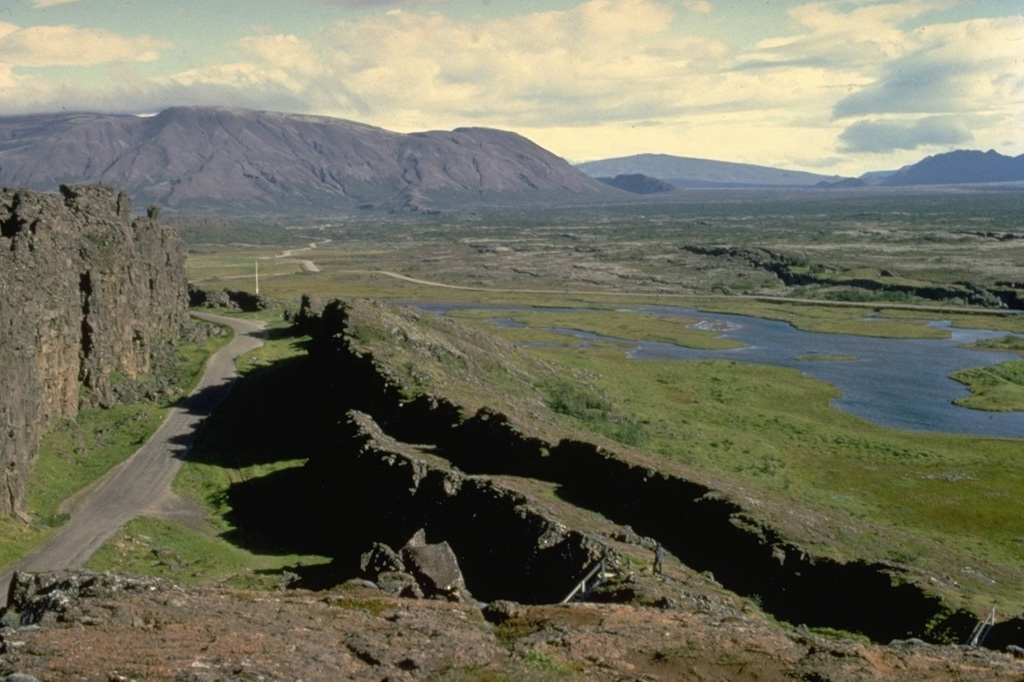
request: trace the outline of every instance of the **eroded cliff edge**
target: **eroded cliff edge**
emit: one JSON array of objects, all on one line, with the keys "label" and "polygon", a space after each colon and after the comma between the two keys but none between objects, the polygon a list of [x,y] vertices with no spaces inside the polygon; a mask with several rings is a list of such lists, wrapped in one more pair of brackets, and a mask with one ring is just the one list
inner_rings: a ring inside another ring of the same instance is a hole
[{"label": "eroded cliff edge", "polygon": [[57,419],[73,418],[81,407],[108,406],[122,398],[135,397],[138,381],[150,372],[153,358],[160,348],[176,342],[188,320],[184,246],[174,231],[161,227],[153,210],[144,218],[133,218],[129,195],[103,186],[61,186],[59,192],[0,189],[0,384],[4,388],[0,403],[0,513],[23,515],[26,484],[44,430]]}]

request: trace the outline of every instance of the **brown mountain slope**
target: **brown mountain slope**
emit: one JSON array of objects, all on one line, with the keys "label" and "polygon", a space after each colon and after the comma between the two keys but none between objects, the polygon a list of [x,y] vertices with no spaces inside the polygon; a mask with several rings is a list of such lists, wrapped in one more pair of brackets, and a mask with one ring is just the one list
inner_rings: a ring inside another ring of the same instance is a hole
[{"label": "brown mountain slope", "polygon": [[212,107],[175,107],[151,117],[92,114],[51,114],[0,118],[0,186],[50,187],[59,182],[96,182],[124,188],[139,202],[156,203],[178,210],[206,209],[221,212],[303,211],[378,207],[396,209],[442,208],[455,203],[518,203],[524,201],[560,202],[613,195],[613,191],[570,166],[567,162],[515,133],[479,128],[403,134],[341,119]]}]

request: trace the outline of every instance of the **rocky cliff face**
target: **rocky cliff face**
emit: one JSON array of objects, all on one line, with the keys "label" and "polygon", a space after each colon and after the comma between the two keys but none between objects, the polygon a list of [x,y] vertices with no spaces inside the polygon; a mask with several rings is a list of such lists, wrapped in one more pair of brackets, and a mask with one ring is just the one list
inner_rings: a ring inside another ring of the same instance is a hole
[{"label": "rocky cliff face", "polygon": [[0,514],[22,513],[25,488],[41,435],[54,420],[74,417],[81,406],[110,406],[131,383],[149,372],[152,354],[160,345],[175,342],[188,318],[183,246],[174,232],[160,227],[154,214],[133,221],[129,197],[102,186],[61,186],[60,193],[0,190],[0,384],[5,388],[0,401]]}]

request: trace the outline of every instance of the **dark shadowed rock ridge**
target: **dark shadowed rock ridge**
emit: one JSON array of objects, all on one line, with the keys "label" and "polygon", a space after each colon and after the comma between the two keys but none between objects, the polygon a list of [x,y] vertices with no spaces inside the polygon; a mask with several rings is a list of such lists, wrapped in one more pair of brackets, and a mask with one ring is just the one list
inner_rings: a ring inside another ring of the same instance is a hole
[{"label": "dark shadowed rock ridge", "polygon": [[645,195],[672,192],[677,189],[674,185],[643,174],[626,174],[608,178],[598,178],[598,180],[606,184],[631,193]]},{"label": "dark shadowed rock ridge", "polygon": [[[756,248],[724,246],[687,245],[681,248],[687,252],[727,260],[738,259],[774,275],[787,286],[849,287],[877,293],[910,296],[926,300],[969,305],[995,309],[1024,310],[1024,283],[1010,281],[982,282],[960,281],[927,285],[905,283],[890,273],[879,272],[877,279],[868,278],[816,262],[810,269],[803,258],[760,247]],[[1012,233],[975,233],[982,237],[1006,241],[1017,238]]]},{"label": "dark shadowed rock ridge", "polygon": [[27,477],[35,461],[39,438],[54,420],[74,418],[81,407],[108,406],[132,390],[132,383],[149,373],[155,351],[177,340],[188,319],[183,244],[174,232],[160,226],[152,209],[147,217],[133,218],[129,195],[101,186],[61,186],[60,193],[0,189],[0,368],[0,386],[5,387],[0,403],[0,486],[0,514],[22,514]]},{"label": "dark shadowed rock ridge", "polygon": [[[660,470],[639,454],[567,437],[553,440],[489,407],[471,408],[438,394],[416,393],[386,357],[378,357],[364,341],[375,332],[361,325],[381,312],[394,350],[422,346],[434,355],[458,352],[456,347],[445,350],[412,325],[418,313],[403,314],[375,301],[332,302],[318,313],[298,318],[314,338],[310,348],[318,379],[328,383],[322,398],[341,414],[347,410],[365,411],[363,433],[377,433],[373,439],[345,434],[337,442],[359,443],[356,456],[333,453],[312,457],[307,465],[308,479],[329,492],[322,503],[313,502],[318,519],[351,517],[339,503],[362,496],[357,507],[382,524],[373,537],[395,548],[416,529],[426,527],[433,541],[448,541],[456,553],[471,593],[484,600],[507,599],[530,603],[551,601],[570,575],[577,574],[597,555],[580,552],[587,546],[561,531],[555,544],[572,552],[538,552],[547,533],[523,532],[534,522],[514,523],[504,502],[509,494],[482,482],[492,477],[519,477],[554,483],[561,499],[659,542],[694,571],[709,572],[728,589],[742,595],[756,595],[767,611],[788,622],[860,632],[881,643],[910,636],[931,639],[938,633],[965,642],[978,618],[947,603],[927,585],[947,580],[887,561],[839,560],[815,550],[765,518],[743,490],[729,488],[727,484]],[[1015,641],[1022,627],[1021,618],[1011,618],[994,627],[986,644],[999,649]],[[409,455],[410,448],[430,455]],[[427,359],[418,369],[429,373]]]},{"label": "dark shadowed rock ridge", "polygon": [[60,182],[98,182],[123,188],[138,200],[181,211],[235,213],[332,211],[350,209],[431,210],[468,203],[564,202],[612,196],[618,193],[576,170],[565,161],[516,133],[483,128],[471,128],[403,134],[342,119],[214,107],[173,107],[151,117],[93,114],[49,114],[0,118],[0,184],[44,188]]}]

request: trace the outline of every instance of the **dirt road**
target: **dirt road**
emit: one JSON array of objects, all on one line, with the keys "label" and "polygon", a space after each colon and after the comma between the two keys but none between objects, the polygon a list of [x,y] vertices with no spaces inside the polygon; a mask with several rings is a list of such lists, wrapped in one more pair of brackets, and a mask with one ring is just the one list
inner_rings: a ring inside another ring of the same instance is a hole
[{"label": "dirt road", "polygon": [[212,356],[198,385],[191,395],[173,408],[160,427],[147,442],[128,459],[78,495],[69,507],[71,519],[44,543],[17,563],[0,573],[0,593],[5,601],[13,570],[33,571],[80,568],[103,543],[132,518],[144,514],[167,518],[189,512],[190,503],[173,495],[170,486],[186,456],[199,424],[226,395],[235,377],[235,358],[263,344],[263,323],[198,313],[199,318],[226,324],[233,328],[236,338]]}]

